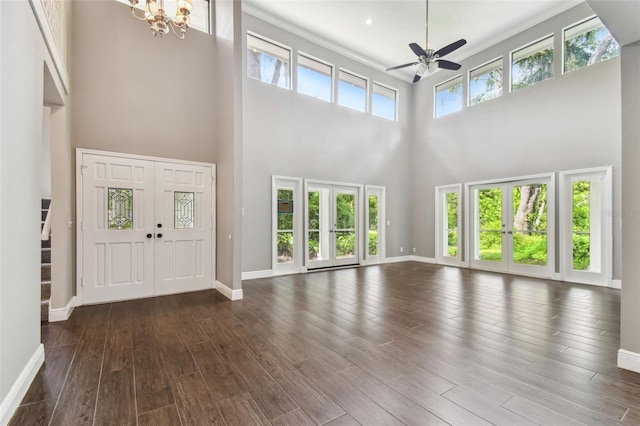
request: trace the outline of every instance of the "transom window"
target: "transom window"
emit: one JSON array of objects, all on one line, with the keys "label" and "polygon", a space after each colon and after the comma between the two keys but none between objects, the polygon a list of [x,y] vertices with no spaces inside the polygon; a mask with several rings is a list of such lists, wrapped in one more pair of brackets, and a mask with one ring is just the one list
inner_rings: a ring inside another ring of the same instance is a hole
[{"label": "transom window", "polygon": [[525,87],[533,85],[553,77],[554,36],[550,36],[546,38],[512,52],[511,57],[511,87],[512,91]]},{"label": "transom window", "polygon": [[247,76],[276,86],[288,89],[290,88],[290,66],[291,50],[288,48],[265,39],[253,34],[247,33]]},{"label": "transom window", "polygon": [[338,95],[338,101],[339,105],[349,107],[366,113],[367,89],[367,81],[366,79],[341,69],[339,72]]},{"label": "transom window", "polygon": [[297,89],[298,93],[309,95],[328,102],[332,102],[332,92],[333,66],[301,53],[298,54],[297,79]]},{"label": "transom window", "polygon": [[396,120],[396,104],[397,92],[393,89],[374,82],[372,85],[372,114],[381,117],[391,120]]},{"label": "transom window", "polygon": [[616,41],[603,24],[599,18],[595,17],[568,28],[564,30],[564,72],[566,73],[606,60],[619,56],[620,48]]},{"label": "transom window", "polygon": [[462,76],[460,75],[435,86],[435,114],[436,118],[458,111],[462,109],[462,101],[463,97],[462,90]]},{"label": "transom window", "polygon": [[469,105],[471,106],[503,95],[503,75],[502,58],[499,58],[486,64],[474,69],[469,72]]}]

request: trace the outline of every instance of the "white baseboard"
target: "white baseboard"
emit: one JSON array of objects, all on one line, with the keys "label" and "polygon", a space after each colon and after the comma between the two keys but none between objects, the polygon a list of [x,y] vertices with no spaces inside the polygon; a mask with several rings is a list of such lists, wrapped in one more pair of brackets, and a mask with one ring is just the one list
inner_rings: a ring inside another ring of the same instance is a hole
[{"label": "white baseboard", "polygon": [[411,261],[421,262],[422,263],[435,264],[437,263],[435,258],[426,257],[413,255],[411,256],[409,256]]},{"label": "white baseboard", "polygon": [[243,293],[242,289],[237,289],[233,290],[228,287],[219,281],[216,281],[216,288],[219,292],[232,301],[241,300],[243,299]]},{"label": "white baseboard", "polygon": [[624,349],[619,349],[618,353],[617,360],[618,367],[623,369],[632,371],[640,373],[640,353],[631,352]]},{"label": "white baseboard", "polygon": [[65,307],[61,308],[51,308],[50,306],[49,313],[49,322],[66,321],[71,315],[75,306],[77,306],[77,296],[73,296]]},{"label": "white baseboard", "polygon": [[0,405],[0,425],[7,425],[14,414],[20,403],[26,394],[37,373],[44,362],[44,345],[40,344],[12,386]]},{"label": "white baseboard", "polygon": [[242,272],[242,280],[246,280],[264,278],[272,277],[274,276],[274,272],[270,269],[271,270],[260,270],[254,271]]},{"label": "white baseboard", "polygon": [[408,255],[407,256],[387,257],[384,259],[384,263],[395,263],[411,261],[412,256]]},{"label": "white baseboard", "polygon": [[622,283],[620,279],[613,279],[611,282],[611,288],[621,290],[622,286]]}]

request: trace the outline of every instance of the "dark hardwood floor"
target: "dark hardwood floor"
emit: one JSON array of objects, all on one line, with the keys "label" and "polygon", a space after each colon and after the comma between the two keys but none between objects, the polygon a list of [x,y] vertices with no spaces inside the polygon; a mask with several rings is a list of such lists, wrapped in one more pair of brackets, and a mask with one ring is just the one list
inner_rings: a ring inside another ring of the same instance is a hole
[{"label": "dark hardwood floor", "polygon": [[398,424],[513,425],[640,424],[640,375],[616,368],[616,354],[619,347],[620,292],[609,289],[408,262],[248,281],[243,282],[244,301],[229,302],[217,290],[78,308],[67,322],[46,324],[41,329],[47,360],[11,422],[15,425],[253,425],[394,425]]}]

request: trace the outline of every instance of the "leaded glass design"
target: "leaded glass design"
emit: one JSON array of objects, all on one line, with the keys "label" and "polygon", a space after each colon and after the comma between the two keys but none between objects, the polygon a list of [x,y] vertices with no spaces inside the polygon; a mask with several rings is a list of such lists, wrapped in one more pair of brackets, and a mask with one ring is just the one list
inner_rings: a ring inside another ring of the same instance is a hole
[{"label": "leaded glass design", "polygon": [[132,229],[133,225],[133,190],[124,188],[108,188],[108,229],[113,230]]},{"label": "leaded glass design", "polygon": [[174,229],[193,229],[195,221],[194,208],[195,197],[193,192],[174,192]]}]

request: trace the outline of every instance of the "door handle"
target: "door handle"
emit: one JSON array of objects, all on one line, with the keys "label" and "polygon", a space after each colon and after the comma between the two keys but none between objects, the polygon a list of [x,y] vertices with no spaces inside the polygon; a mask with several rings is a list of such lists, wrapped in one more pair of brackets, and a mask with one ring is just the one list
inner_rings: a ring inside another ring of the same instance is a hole
[{"label": "door handle", "polygon": [[160,223],[158,223],[157,226],[158,228],[162,228],[163,225]]},{"label": "door handle", "polygon": [[162,238],[163,235],[160,233],[158,233],[157,236],[157,238]]},{"label": "door handle", "polygon": [[147,238],[152,238],[153,236],[153,234],[149,233],[147,234],[146,235]]}]

